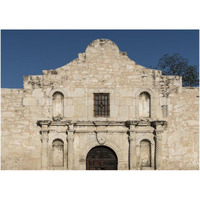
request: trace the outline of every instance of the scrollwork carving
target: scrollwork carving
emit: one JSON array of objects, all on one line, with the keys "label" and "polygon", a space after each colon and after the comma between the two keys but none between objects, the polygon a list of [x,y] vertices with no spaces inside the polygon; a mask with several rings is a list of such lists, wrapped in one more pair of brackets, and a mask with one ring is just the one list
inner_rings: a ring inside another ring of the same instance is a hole
[{"label": "scrollwork carving", "polygon": [[96,136],[97,142],[101,145],[103,145],[106,141],[107,136],[107,132],[96,132]]}]

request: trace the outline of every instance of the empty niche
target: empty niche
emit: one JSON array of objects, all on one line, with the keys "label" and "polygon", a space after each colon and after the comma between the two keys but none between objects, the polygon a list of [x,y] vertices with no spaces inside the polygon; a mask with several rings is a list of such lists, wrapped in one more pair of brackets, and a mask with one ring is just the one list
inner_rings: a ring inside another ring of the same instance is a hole
[{"label": "empty niche", "polygon": [[168,116],[168,106],[167,105],[163,105],[162,108],[162,115],[164,118]]},{"label": "empty niche", "polygon": [[151,142],[148,140],[142,140],[140,144],[140,163],[141,167],[151,167]]},{"label": "empty niche", "polygon": [[52,146],[52,155],[53,167],[63,167],[64,165],[64,144],[62,140],[58,139],[57,139],[53,141]]},{"label": "empty niche", "polygon": [[62,93],[60,92],[55,92],[53,95],[53,120],[58,121],[63,119],[64,111],[64,97]]},{"label": "empty niche", "polygon": [[142,92],[139,96],[139,117],[142,118],[149,118],[150,116],[150,106],[151,102],[150,95],[148,92]]}]

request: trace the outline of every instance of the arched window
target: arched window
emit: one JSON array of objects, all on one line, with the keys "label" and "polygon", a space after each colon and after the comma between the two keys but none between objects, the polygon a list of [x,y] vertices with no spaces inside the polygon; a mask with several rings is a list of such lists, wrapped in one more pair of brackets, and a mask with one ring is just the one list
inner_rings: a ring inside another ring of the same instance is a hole
[{"label": "arched window", "polygon": [[58,139],[57,139],[53,141],[52,146],[52,155],[53,167],[63,167],[64,165],[64,144],[62,140]]},{"label": "arched window", "polygon": [[63,119],[64,113],[64,97],[62,93],[60,92],[55,92],[53,95],[53,120],[58,121]]},{"label": "arched window", "polygon": [[140,143],[140,166],[143,167],[151,167],[151,142],[148,140],[142,140]]},{"label": "arched window", "polygon": [[151,101],[150,94],[147,92],[142,92],[139,96],[139,117],[142,118],[150,118],[151,112]]}]

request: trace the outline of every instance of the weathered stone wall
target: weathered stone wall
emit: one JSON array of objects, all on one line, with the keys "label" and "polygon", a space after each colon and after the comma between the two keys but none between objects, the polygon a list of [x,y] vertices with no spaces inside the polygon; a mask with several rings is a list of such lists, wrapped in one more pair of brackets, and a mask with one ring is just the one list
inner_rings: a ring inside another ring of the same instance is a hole
[{"label": "weathered stone wall", "polygon": [[40,111],[37,106],[31,106],[27,107],[23,105],[24,92],[22,88],[21,90],[16,89],[2,89],[1,92],[1,149],[1,169],[40,169],[41,158],[40,154],[41,145],[39,131],[40,129],[35,124],[37,120],[33,117],[33,112],[35,113],[36,117],[40,116]]},{"label": "weathered stone wall", "polygon": [[169,105],[168,130],[166,141],[166,145],[168,145],[168,152],[164,152],[167,156],[167,163],[165,167],[167,169],[199,169],[199,88],[183,88],[182,94],[170,95]]},{"label": "weathered stone wall", "polygon": [[[43,75],[35,76],[24,76],[24,89],[19,90],[15,89],[2,89],[2,169],[41,169],[42,146],[40,133],[41,129],[37,124],[38,120],[52,120],[54,113],[60,113],[57,119],[61,116],[61,121],[71,121],[73,124],[79,121],[91,122],[98,121],[122,122],[134,120],[141,120],[139,108],[140,102],[139,96],[143,92],[147,92],[150,96],[150,117],[143,119],[151,121],[162,120],[167,121],[168,125],[162,136],[162,169],[198,169],[198,101],[196,96],[198,95],[198,89],[182,89],[182,81],[181,77],[175,76],[163,76],[161,71],[148,69],[140,65],[129,59],[126,53],[120,52],[117,46],[109,40],[94,40],[86,49],[86,53],[80,53],[77,59],[62,67],[52,70],[44,70]],[[93,146],[98,145],[95,132],[96,126],[82,126],[78,128],[74,125],[73,142],[74,152],[73,169],[85,169],[85,164],[86,154]],[[128,161],[129,153],[128,127],[117,126],[115,127],[103,126],[104,131],[108,131],[107,138],[105,145],[111,146],[120,156],[119,169],[128,169],[129,165]],[[50,124],[48,138],[48,156],[51,157],[52,153],[51,151],[53,139],[61,138],[64,144],[64,167],[61,169],[67,169],[69,164],[67,152],[68,144],[67,137],[68,126],[57,127]],[[110,117],[94,117],[94,110],[93,93],[110,93]],[[63,102],[59,104],[59,110],[64,105],[64,111],[53,111],[55,107],[53,98],[54,92],[61,92],[64,97]],[[58,169],[52,167],[52,158],[49,158],[48,165],[50,169]],[[145,113],[149,108],[145,103]]]}]

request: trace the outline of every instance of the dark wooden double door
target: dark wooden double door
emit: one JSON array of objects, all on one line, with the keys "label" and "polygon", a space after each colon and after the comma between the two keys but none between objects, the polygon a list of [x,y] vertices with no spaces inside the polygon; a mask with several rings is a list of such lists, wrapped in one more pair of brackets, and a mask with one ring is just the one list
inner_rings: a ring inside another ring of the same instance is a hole
[{"label": "dark wooden double door", "polygon": [[89,170],[117,170],[117,157],[114,151],[111,149],[105,146],[97,146],[90,150],[87,156],[86,163],[86,169]]}]

